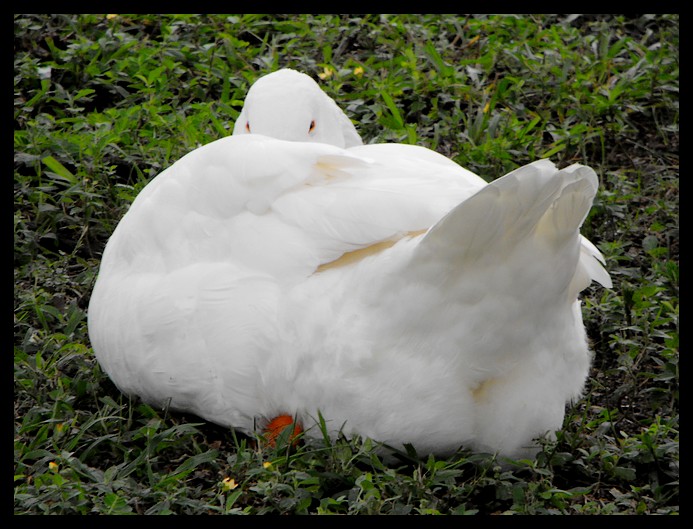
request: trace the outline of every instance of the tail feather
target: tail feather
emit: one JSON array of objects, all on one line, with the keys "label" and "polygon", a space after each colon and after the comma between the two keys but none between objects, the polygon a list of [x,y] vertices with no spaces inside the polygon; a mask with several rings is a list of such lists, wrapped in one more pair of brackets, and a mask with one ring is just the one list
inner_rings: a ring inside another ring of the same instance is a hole
[{"label": "tail feather", "polygon": [[[602,265],[604,259],[593,244],[579,234],[579,229],[591,206],[598,187],[598,177],[591,168],[576,164],[559,171],[549,160],[541,160],[520,168],[492,182],[455,208],[430,229],[417,248],[412,263],[413,269],[421,262],[446,263],[447,273],[469,276],[476,270],[494,267],[526,277],[525,270],[531,268],[548,272],[556,283],[577,288],[576,294],[594,280],[605,286],[611,286],[611,280]],[[442,273],[439,266],[436,273]]]}]

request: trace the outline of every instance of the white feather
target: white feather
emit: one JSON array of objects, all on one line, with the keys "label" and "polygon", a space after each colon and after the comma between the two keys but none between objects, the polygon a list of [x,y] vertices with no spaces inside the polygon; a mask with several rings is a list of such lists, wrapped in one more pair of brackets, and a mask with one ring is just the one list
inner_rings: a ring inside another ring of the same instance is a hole
[{"label": "white feather", "polygon": [[[282,413],[299,417],[308,436],[322,436],[315,422],[320,412],[332,433],[360,434],[397,446],[410,442],[422,453],[447,454],[462,446],[517,457],[531,455],[537,448],[532,439],[561,427],[566,403],[580,395],[591,363],[577,295],[593,280],[612,286],[600,252],[578,232],[598,188],[593,170],[578,164],[559,171],[548,159],[529,164],[489,184],[434,151],[407,145],[361,145],[343,119],[334,119],[336,105],[316,86],[293,74],[279,72],[254,85],[233,135],[196,149],[156,177],[138,196],[107,244],[89,307],[89,332],[97,360],[122,391],[158,406],[168,406],[250,433],[255,425]],[[289,92],[296,108],[318,108],[313,113],[279,114],[274,101]],[[331,141],[307,141],[302,138],[306,115],[318,121],[313,128]],[[280,138],[255,133],[258,127],[266,134],[278,129]],[[282,84],[302,82],[294,93]]]}]

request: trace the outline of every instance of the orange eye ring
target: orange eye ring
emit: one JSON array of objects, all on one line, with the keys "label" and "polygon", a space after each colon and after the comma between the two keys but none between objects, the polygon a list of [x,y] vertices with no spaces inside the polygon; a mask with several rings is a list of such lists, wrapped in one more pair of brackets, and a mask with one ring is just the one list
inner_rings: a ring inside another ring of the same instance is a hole
[{"label": "orange eye ring", "polygon": [[251,132],[249,122],[246,122],[245,128],[248,133],[250,133]]},{"label": "orange eye ring", "polygon": [[310,123],[309,129],[309,133],[312,133],[314,131],[316,124],[315,125],[315,120],[312,120]]}]

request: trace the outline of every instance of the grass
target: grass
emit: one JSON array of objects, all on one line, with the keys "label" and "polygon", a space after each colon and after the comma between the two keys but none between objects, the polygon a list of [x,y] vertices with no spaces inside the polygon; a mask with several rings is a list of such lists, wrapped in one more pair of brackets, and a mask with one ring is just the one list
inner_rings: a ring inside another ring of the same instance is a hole
[{"label": "grass", "polygon": [[[679,514],[679,422],[678,15],[489,16],[397,15],[14,15],[14,513],[19,514],[216,514]],[[123,397],[98,367],[87,337],[86,310],[105,242],[133,199],[153,176],[199,145],[229,134],[250,83],[260,75],[286,65],[313,75],[355,121],[365,140],[417,143],[436,150],[490,180],[537,158],[549,157],[561,166],[574,162],[589,164],[600,174],[602,188],[582,231],[604,251],[615,288],[590,288],[584,295],[584,318],[596,356],[584,398],[570,408],[556,442],[545,445],[537,459],[502,467],[491,456],[462,452],[446,460],[403,454],[401,463],[386,467],[374,453],[375,441],[360,438],[258,450],[252,441],[192,417],[169,414]]]}]

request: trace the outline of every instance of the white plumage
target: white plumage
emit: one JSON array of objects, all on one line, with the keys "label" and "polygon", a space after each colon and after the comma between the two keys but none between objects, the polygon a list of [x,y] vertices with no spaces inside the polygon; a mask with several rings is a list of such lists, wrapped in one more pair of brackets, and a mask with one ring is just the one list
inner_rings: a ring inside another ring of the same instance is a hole
[{"label": "white plumage", "polygon": [[577,294],[594,280],[609,288],[612,284],[599,251],[578,232],[598,188],[595,171],[577,164],[559,171],[548,159],[535,162],[489,183],[442,156],[421,147],[393,144],[363,145],[350,121],[312,79],[290,69],[264,76],[251,88],[233,134],[192,151],[152,180],[136,199],[107,244],[89,307],[89,333],[98,362],[121,390],[154,405],[194,413],[206,419],[248,433],[277,415],[295,415],[308,436],[322,437],[316,422],[320,412],[332,433],[358,434],[399,447],[409,442],[421,453],[449,454],[461,446],[516,457],[531,456],[537,449],[532,440],[561,427],[567,402],[580,396],[591,362]]}]

